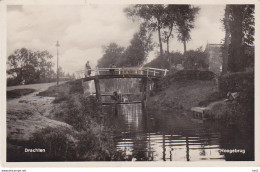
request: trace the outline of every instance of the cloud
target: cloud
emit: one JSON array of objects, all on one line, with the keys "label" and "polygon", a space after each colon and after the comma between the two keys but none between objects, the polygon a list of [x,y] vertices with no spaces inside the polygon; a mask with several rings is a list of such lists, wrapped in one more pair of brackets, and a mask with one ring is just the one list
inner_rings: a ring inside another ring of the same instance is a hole
[{"label": "cloud", "polygon": [[[7,25],[8,29],[7,36],[7,52],[9,56],[15,49],[24,47],[35,50],[47,50],[56,57],[56,49],[55,44],[58,39],[61,45],[59,49],[60,53],[60,65],[64,71],[72,73],[76,70],[81,70],[84,66],[85,61],[89,59],[93,68],[97,64],[97,60],[102,57],[102,46],[107,44],[113,41],[122,46],[127,46],[134,33],[138,30],[138,26],[131,21],[127,19],[123,12],[125,5],[89,5],[81,6],[77,5],[73,6],[28,6],[30,5],[17,8],[13,7],[9,8],[7,18]],[[54,58],[53,62],[57,62]]]},{"label": "cloud", "polygon": [[[199,6],[200,8],[199,14],[197,16],[195,22],[195,28],[191,30],[191,39],[187,44],[187,50],[196,49],[202,46],[204,49],[207,43],[214,43],[219,44],[224,37],[224,33],[222,24],[220,20],[224,17],[224,12],[225,6],[223,5],[216,5],[212,6],[208,5],[206,5]],[[183,47],[182,43],[178,42],[176,36],[177,38],[177,33],[175,33],[174,37],[171,41],[170,46],[170,50],[183,52]]]},{"label": "cloud", "polygon": [[[54,57],[52,62],[56,62],[56,49],[55,44],[58,39],[61,46],[59,47],[60,57],[60,65],[64,71],[72,73],[83,68],[86,61],[89,60],[92,68],[96,66],[97,62],[102,56],[102,46],[114,42],[124,47],[128,46],[133,35],[138,29],[138,24],[133,22],[127,18],[123,11],[126,5],[98,4],[100,5],[51,5],[53,6],[44,5],[8,6],[7,17],[7,54],[10,55],[16,49],[24,47],[35,50],[48,50]],[[224,6],[201,6],[201,10],[197,18],[195,28],[191,33],[192,40],[187,45],[187,49],[195,49],[206,44],[207,40],[211,43],[220,43],[220,40],[224,38],[223,30],[221,30],[221,24],[220,20],[224,14]],[[179,51],[183,51],[183,45],[177,41],[175,37],[170,44],[170,50]],[[155,51],[149,54],[149,60],[153,59],[157,50],[155,47]],[[157,33],[154,33],[153,41],[157,42],[158,38]]]}]

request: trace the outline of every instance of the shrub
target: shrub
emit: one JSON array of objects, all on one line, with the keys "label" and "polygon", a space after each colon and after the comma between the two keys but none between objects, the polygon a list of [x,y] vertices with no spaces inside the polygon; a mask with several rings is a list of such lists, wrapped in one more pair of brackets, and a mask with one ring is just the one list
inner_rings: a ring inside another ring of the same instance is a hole
[{"label": "shrub", "polygon": [[17,98],[21,97],[25,95],[27,95],[34,92],[36,90],[34,89],[14,89],[16,90],[7,91],[7,99]]},{"label": "shrub", "polygon": [[215,76],[215,74],[213,72],[209,71],[191,70],[181,70],[179,71],[174,73],[170,73],[163,78],[162,80],[155,82],[154,89],[153,91],[158,92],[156,91],[160,91],[163,89],[168,88],[171,83],[177,81],[181,81],[198,80],[212,80]]},{"label": "shrub", "polygon": [[62,127],[48,127],[44,129],[42,129],[42,130],[35,133],[34,133],[27,146],[32,149],[36,148],[40,148],[45,149],[45,153],[31,153],[31,161],[61,161],[76,160],[76,146],[72,131],[68,128]]},{"label": "shrub", "polygon": [[83,94],[84,92],[84,88],[83,88],[81,80],[76,80],[78,81],[75,81],[71,83],[71,87],[69,92],[70,94],[73,93],[79,93]]},{"label": "shrub", "polygon": [[207,99],[200,102],[199,103],[198,105],[201,106],[208,106],[210,103],[221,100],[224,98],[223,94],[222,94],[219,92],[214,92],[208,96]]},{"label": "shrub", "polygon": [[175,81],[192,80],[209,80],[213,79],[215,75],[214,74],[213,72],[209,71],[192,70],[183,70],[176,72],[177,73],[171,75],[171,76]]},{"label": "shrub", "polygon": [[219,89],[221,92],[226,94],[226,93],[230,91],[233,92],[242,92],[250,89],[253,90],[254,88],[254,73],[252,72],[239,72],[235,73],[232,73],[224,75],[219,77]]},{"label": "shrub", "polygon": [[56,97],[55,98],[53,101],[53,103],[59,103],[68,99],[69,97],[65,94],[61,94],[60,96]]},{"label": "shrub", "polygon": [[12,86],[19,85],[22,81],[22,79],[18,77],[14,77],[16,78],[7,78],[7,86]]},{"label": "shrub", "polygon": [[184,69],[196,70],[203,69],[208,69],[209,65],[208,66],[207,55],[204,51],[203,52],[201,47],[196,50],[192,50],[185,52],[184,57],[185,61],[184,62]]},{"label": "shrub", "polygon": [[199,74],[199,79],[202,80],[210,80],[214,79],[215,75],[213,72],[209,71],[200,71]]},{"label": "shrub", "polygon": [[150,62],[146,64],[145,63],[145,67],[161,68],[166,69],[170,69],[169,57],[166,55],[160,55],[154,59]]},{"label": "shrub", "polygon": [[237,73],[233,73],[221,76],[219,79],[219,89],[222,94],[227,94],[228,91],[233,92],[239,92],[238,102],[242,108],[241,111],[243,111],[243,114],[247,114],[245,116],[246,121],[249,121],[250,125],[254,126],[253,125],[254,117],[254,72],[241,72]]}]

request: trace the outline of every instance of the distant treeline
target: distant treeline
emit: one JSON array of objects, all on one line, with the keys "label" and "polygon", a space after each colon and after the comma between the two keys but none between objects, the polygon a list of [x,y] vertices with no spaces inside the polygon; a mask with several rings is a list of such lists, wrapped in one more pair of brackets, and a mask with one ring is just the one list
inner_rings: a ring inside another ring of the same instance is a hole
[{"label": "distant treeline", "polygon": [[[7,66],[7,85],[9,86],[13,85],[26,84],[41,83],[48,82],[52,82],[56,81],[56,77],[57,75],[52,68],[55,65],[50,60],[54,57],[47,51],[33,51],[25,48],[21,48],[14,51],[15,52],[8,57]],[[73,76],[66,74],[63,72],[61,67],[59,67],[59,76],[61,77],[72,78]],[[63,81],[64,79],[61,78]]]}]

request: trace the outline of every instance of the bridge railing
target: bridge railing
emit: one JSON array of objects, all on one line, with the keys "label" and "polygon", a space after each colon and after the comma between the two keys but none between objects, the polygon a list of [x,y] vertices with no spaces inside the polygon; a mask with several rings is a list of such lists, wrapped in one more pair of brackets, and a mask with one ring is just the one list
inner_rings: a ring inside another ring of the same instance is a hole
[{"label": "bridge railing", "polygon": [[77,71],[75,72],[76,78],[77,79],[88,77],[88,72],[91,71],[91,75],[89,76],[102,75],[140,75],[146,75],[147,77],[152,76],[158,77],[162,77],[166,75],[168,71],[167,69],[162,69],[146,67],[138,68],[129,68],[125,67],[127,68],[100,68],[84,70]]}]

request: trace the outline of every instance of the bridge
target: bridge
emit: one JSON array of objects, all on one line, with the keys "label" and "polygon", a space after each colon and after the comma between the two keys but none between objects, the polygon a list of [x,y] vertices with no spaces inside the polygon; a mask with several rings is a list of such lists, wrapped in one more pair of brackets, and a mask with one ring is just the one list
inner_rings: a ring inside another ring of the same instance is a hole
[{"label": "bridge", "polygon": [[[168,70],[167,69],[163,69],[144,67],[123,67],[121,68],[101,68],[89,69],[77,71],[75,72],[75,76],[77,80],[81,80],[82,82],[94,80],[95,83],[96,95],[98,101],[103,104],[110,104],[108,103],[102,103],[102,96],[114,96],[111,94],[107,95],[103,95],[101,94],[99,81],[101,79],[124,78],[140,78],[143,80],[142,89],[142,99],[140,102],[144,103],[147,99],[149,96],[149,92],[151,88],[151,82],[163,77],[167,74]],[[115,102],[111,104],[124,104],[124,102],[116,101]],[[134,103],[138,103],[136,102],[131,102]]]},{"label": "bridge", "polygon": [[[84,70],[76,71],[75,74],[76,79],[83,79],[84,81],[88,81],[93,80],[96,78],[102,79],[115,78],[146,78],[148,77],[152,79],[163,77],[167,74],[168,70],[166,69],[151,68],[147,67],[135,68],[131,68],[127,67],[129,68],[100,68]],[[92,75],[89,76],[88,73],[90,71]]]}]

